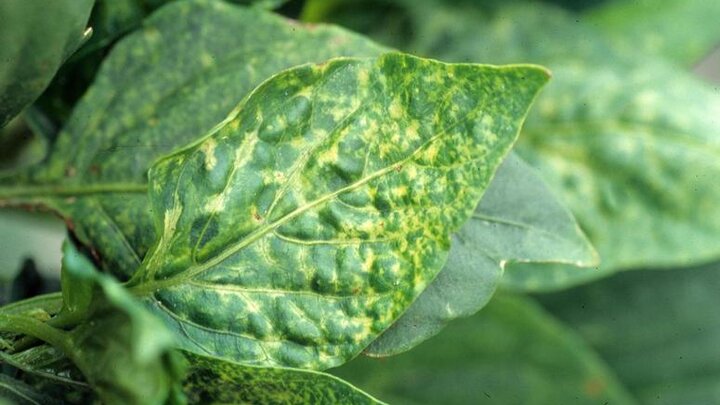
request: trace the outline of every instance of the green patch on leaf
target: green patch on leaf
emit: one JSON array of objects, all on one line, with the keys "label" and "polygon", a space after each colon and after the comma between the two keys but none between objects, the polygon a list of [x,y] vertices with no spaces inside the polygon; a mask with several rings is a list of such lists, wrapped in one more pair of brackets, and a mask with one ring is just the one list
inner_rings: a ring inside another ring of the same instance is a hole
[{"label": "green patch on leaf", "polygon": [[500,63],[530,60],[545,64],[553,71],[554,79],[539,99],[523,128],[518,144],[518,153],[540,171],[546,181],[568,205],[584,231],[599,251],[602,261],[598,270],[551,265],[510,265],[501,281],[510,288],[536,290],[557,289],[584,282],[621,270],[646,267],[665,268],[705,262],[719,258],[720,215],[713,210],[720,198],[720,190],[715,181],[720,175],[720,124],[716,118],[720,112],[720,97],[697,80],[660,61],[619,52],[597,32],[573,15],[547,5],[533,3],[486,7],[467,4],[455,8],[430,0],[408,9],[418,30],[405,47],[421,54],[452,61],[477,61]]}]

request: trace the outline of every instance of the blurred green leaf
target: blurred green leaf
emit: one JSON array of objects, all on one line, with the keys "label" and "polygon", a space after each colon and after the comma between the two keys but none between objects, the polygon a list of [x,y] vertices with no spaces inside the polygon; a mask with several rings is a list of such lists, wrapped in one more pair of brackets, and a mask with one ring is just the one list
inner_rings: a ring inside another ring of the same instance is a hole
[{"label": "blurred green leaf", "polygon": [[563,292],[539,297],[548,310],[574,328],[608,363],[627,387],[644,404],[711,404],[720,402],[720,296],[720,263],[696,268],[661,271],[641,271],[619,274],[605,280]]},{"label": "blurred green leaf", "polygon": [[502,269],[507,262],[556,262],[584,266],[597,265],[598,259],[596,253],[578,227],[571,214],[552,194],[533,169],[512,153],[500,167],[472,217],[454,237],[448,260],[444,268],[430,285],[400,318],[364,351],[371,356],[388,356],[408,350],[437,333],[451,320],[472,315],[479,310],[489,301],[502,274]]},{"label": "blurred green leaf", "polygon": [[537,290],[556,289],[588,281],[622,269],[687,265],[720,257],[720,215],[713,209],[720,198],[720,190],[715,180],[720,174],[720,96],[694,78],[659,61],[617,51],[578,16],[535,2],[495,7],[474,6],[466,3],[452,7],[427,0],[405,10],[413,16],[415,31],[404,48],[447,61],[479,61],[491,63],[530,61],[549,65],[554,77],[531,111],[518,143],[518,152],[540,171],[551,186],[570,207],[581,226],[600,253],[602,263],[598,270],[551,265],[509,265],[502,283],[510,288]]},{"label": "blurred green leaf", "polygon": [[68,333],[72,349],[67,355],[80,370],[104,403],[113,404],[164,404],[179,395],[182,367],[179,355],[171,350],[175,345],[173,335],[166,329],[161,321],[152,315],[119,284],[109,277],[96,271],[92,263],[78,252],[71,244],[66,242],[64,246],[63,272],[70,273],[69,277],[75,284],[64,284],[63,296],[69,298],[70,302],[87,302],[87,284],[94,284],[96,288],[92,306],[84,307],[88,320]]},{"label": "blurred green leaf", "polygon": [[613,0],[605,3],[601,6],[590,10],[586,16],[589,23],[600,29],[613,41],[613,45],[624,51],[634,53],[641,52],[666,58],[685,66],[692,66],[720,45],[720,2],[704,0]]},{"label": "blurred green leaf", "polygon": [[87,38],[88,34],[85,29],[94,0],[57,0],[53,1],[25,0],[3,0],[0,4],[0,86],[0,128],[26,106],[36,99],[47,86],[61,64]]},{"label": "blurred green leaf", "polygon": [[596,355],[570,330],[561,325],[532,302],[523,298],[498,294],[478,315],[450,324],[443,333],[421,345],[412,352],[384,359],[359,358],[331,372],[392,403],[415,404],[466,404],[470,403],[513,404],[632,404],[632,400]]},{"label": "blurred green leaf", "polygon": [[76,108],[72,118],[60,135],[47,163],[35,168],[27,178],[5,179],[5,187],[0,187],[0,200],[52,206],[69,220],[78,238],[97,253],[104,267],[126,279],[138,266],[156,236],[147,203],[147,171],[152,161],[200,137],[224,119],[249,91],[266,78],[285,68],[304,63],[323,61],[331,57],[349,55],[372,56],[382,52],[382,48],[361,37],[337,28],[323,26],[308,28],[272,14],[216,1],[175,1],[145,21],[143,28],[120,41],[106,60],[93,86]]},{"label": "blurred green leaf", "polygon": [[5,403],[17,405],[52,405],[61,404],[62,402],[47,396],[33,387],[21,381],[12,378],[4,374],[0,374],[0,403]]},{"label": "blurred green leaf", "polygon": [[285,368],[252,367],[209,357],[187,354],[190,366],[188,375],[184,381],[184,389],[190,404],[222,403],[227,404],[306,404],[328,405],[341,404],[378,404],[382,403],[342,380],[329,374],[308,370]]}]

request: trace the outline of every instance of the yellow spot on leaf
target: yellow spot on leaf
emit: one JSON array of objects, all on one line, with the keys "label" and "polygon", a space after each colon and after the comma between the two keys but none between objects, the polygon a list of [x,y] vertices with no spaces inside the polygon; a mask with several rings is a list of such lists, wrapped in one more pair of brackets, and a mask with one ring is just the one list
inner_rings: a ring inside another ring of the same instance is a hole
[{"label": "yellow spot on leaf", "polygon": [[217,163],[217,159],[215,155],[216,142],[211,138],[202,143],[201,150],[204,155],[205,168],[208,172],[213,169]]}]

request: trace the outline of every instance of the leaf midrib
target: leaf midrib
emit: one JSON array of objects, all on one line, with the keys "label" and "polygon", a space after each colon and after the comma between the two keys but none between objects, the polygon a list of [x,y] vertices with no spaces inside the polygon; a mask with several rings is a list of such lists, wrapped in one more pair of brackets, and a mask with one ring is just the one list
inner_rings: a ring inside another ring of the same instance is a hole
[{"label": "leaf midrib", "polygon": [[[577,246],[577,241],[572,239],[545,229],[524,223],[519,222],[497,217],[481,214],[476,212],[472,214],[471,218],[477,220],[489,223],[494,223],[524,229],[532,232],[536,232],[552,240],[566,243],[575,246],[578,251],[587,250]],[[594,260],[590,260],[589,262],[568,260],[564,261],[560,260],[554,260],[540,261],[532,260],[532,262],[563,263],[575,264],[582,263],[592,263],[598,259],[595,257]],[[512,262],[522,262],[522,260],[505,258]],[[598,256],[593,250],[593,256]]]}]

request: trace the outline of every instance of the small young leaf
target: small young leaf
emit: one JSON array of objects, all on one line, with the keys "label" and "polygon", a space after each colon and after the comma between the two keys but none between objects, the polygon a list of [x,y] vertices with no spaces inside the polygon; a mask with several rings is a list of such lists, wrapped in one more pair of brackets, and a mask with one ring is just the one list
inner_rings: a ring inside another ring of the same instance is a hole
[{"label": "small young leaf", "polygon": [[77,106],[69,122],[60,135],[47,163],[33,169],[29,175],[6,181],[0,189],[0,206],[8,202],[45,205],[52,207],[70,221],[77,237],[96,252],[106,270],[127,279],[137,268],[156,237],[147,201],[147,171],[154,160],[197,139],[223,120],[248,92],[274,73],[292,66],[313,62],[321,62],[335,56],[375,56],[384,50],[368,40],[338,28],[323,26],[307,27],[272,14],[216,1],[193,0],[172,2],[145,21],[143,28],[120,41],[105,61],[92,87]]},{"label": "small young leaf", "polygon": [[[76,283],[63,285],[70,291],[64,291],[63,295],[71,298],[72,302],[81,302],[75,295],[80,294],[83,303],[86,296],[86,284],[93,283],[96,288],[96,295],[93,300],[93,312],[86,321],[68,333],[73,349],[66,353],[83,374],[105,404],[163,404],[179,393],[179,384],[182,367],[177,354],[170,351],[174,344],[174,338],[161,322],[150,313],[121,286],[110,278],[97,272],[91,263],[77,252],[70,243],[66,243],[64,249],[66,256],[63,271],[71,273],[71,278]],[[75,290],[79,284],[81,290]]]},{"label": "small young leaf", "polygon": [[183,388],[190,404],[224,403],[273,404],[312,404],[323,405],[346,404],[380,404],[381,402],[342,380],[329,374],[308,370],[281,368],[253,367],[209,357],[187,354],[190,365],[188,375],[183,382]]},{"label": "small young leaf", "polygon": [[449,247],[449,235],[467,221],[494,172],[514,142],[521,122],[537,91],[549,78],[544,69],[527,65],[501,67],[461,64],[453,65],[392,53],[373,59],[334,59],[324,64],[303,66],[282,72],[258,87],[239,107],[234,118],[202,140],[157,162],[150,171],[150,196],[159,240],[129,284],[178,332],[184,349],[253,364],[327,368],[353,357],[397,318],[443,267]]},{"label": "small young leaf", "polygon": [[632,399],[603,362],[573,331],[565,327],[528,299],[497,294],[484,310],[472,317],[455,322],[439,335],[410,352],[381,360],[361,357],[331,372],[336,375],[391,403],[414,404],[535,404],[539,405],[554,404],[635,404]]},{"label": "small young leaf", "polygon": [[507,262],[544,262],[569,263],[579,266],[590,266],[599,264],[597,254],[579,229],[571,214],[552,194],[539,176],[525,162],[511,153],[500,167],[470,220],[454,235],[448,261],[436,278],[411,306],[398,320],[366,349],[364,353],[371,356],[389,356],[408,350],[441,331],[447,323],[457,318],[469,316],[480,310],[491,299]]},{"label": "small young leaf", "polygon": [[56,0],[49,2],[21,0],[3,0],[0,4],[0,86],[0,128],[40,95],[65,59],[87,38],[86,25],[94,0]]}]

